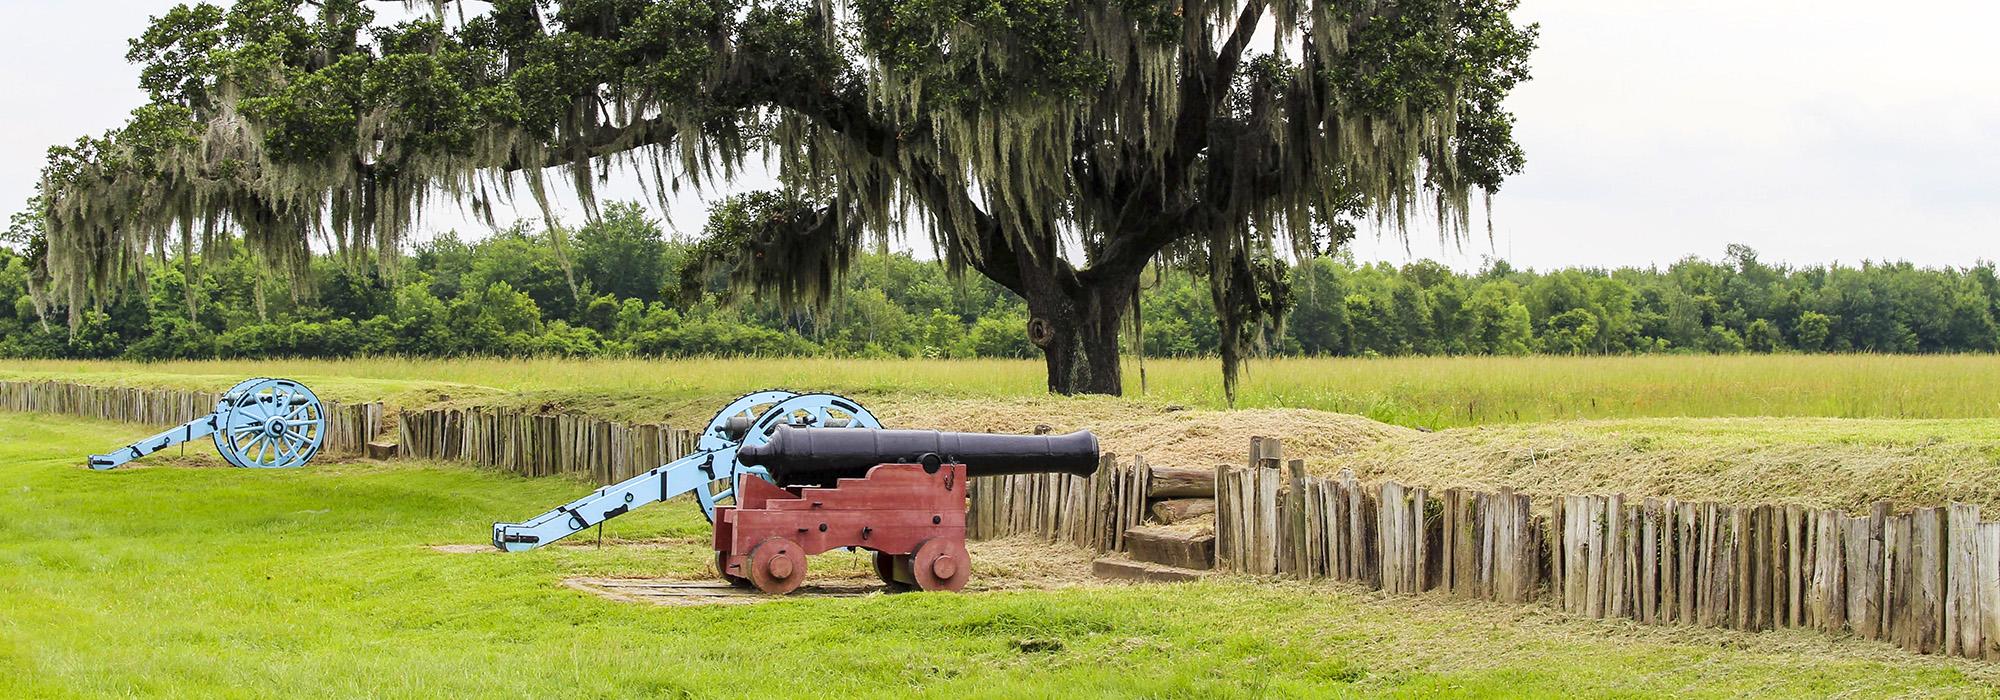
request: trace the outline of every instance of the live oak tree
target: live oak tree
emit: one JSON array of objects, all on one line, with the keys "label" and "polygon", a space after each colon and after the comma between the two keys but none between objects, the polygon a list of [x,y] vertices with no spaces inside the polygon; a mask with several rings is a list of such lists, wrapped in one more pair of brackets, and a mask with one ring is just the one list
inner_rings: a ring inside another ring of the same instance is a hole
[{"label": "live oak tree", "polygon": [[73,309],[103,295],[172,243],[201,250],[221,236],[238,236],[278,269],[299,269],[316,241],[349,262],[388,264],[424,209],[443,196],[484,215],[522,191],[546,208],[551,186],[573,188],[594,218],[592,188],[613,174],[634,177],[664,200],[681,186],[728,188],[751,162],[768,162],[778,188],[731,197],[717,206],[692,267],[726,273],[733,286],[802,307],[824,302],[858,248],[917,231],[954,270],[980,273],[1025,298],[1053,392],[1120,392],[1119,339],[1148,266],[1174,266],[1204,275],[1219,316],[1225,382],[1233,386],[1241,356],[1285,305],[1284,260],[1336,248],[1371,216],[1398,231],[1411,216],[1435,217],[1446,232],[1463,232],[1474,192],[1492,192],[1523,163],[1502,100],[1521,79],[1536,33],[1511,21],[1515,0],[816,0],[519,0],[414,2],[392,22],[363,0],[237,0],[233,6],[182,5],[157,18],[129,52],[152,99],[122,129],[52,150],[42,186],[51,282]]}]

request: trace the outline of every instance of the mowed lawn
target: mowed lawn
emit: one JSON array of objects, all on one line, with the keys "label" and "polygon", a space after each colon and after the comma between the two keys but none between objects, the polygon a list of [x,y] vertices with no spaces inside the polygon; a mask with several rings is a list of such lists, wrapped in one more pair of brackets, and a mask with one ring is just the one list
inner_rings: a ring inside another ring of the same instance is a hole
[{"label": "mowed lawn", "polygon": [[[0,697],[149,696],[208,697],[709,697],[922,696],[955,697],[1468,695],[1987,695],[1996,669],[1971,662],[1911,656],[1884,646],[1799,632],[1757,634],[1667,629],[1573,619],[1542,608],[1383,597],[1349,588],[1230,579],[1196,585],[1084,587],[1049,591],[790,599],[750,606],[669,608],[607,601],[560,585],[573,575],[703,575],[706,526],[690,506],[656,507],[613,522],[605,548],[557,547],[517,555],[443,553],[429,545],[484,542],[492,521],[526,518],[588,489],[561,479],[527,480],[458,466],[321,462],[301,470],[269,472],[220,468],[205,444],[159,455],[134,469],[97,473],[79,467],[84,455],[148,433],[149,427],[0,412]],[[635,538],[666,545],[617,545]]]},{"label": "mowed lawn", "polygon": [[[1901,356],[1883,355],[1666,355],[1629,357],[1288,358],[1250,361],[1238,390],[1236,408],[1304,408],[1355,414],[1405,426],[1431,428],[1576,419],[1656,417],[1799,416],[1843,418],[1984,418],[2000,416],[2000,355]],[[705,420],[721,401],[748,390],[772,387],[848,393],[864,399],[905,395],[972,397],[1040,396],[1047,390],[1044,364],[1037,360],[941,360],[792,358],[645,360],[481,359],[427,360],[387,359],[167,362],[15,361],[0,369],[0,379],[45,379],[221,390],[248,376],[284,376],[304,381],[324,396],[344,400],[385,400],[404,406],[421,405],[444,397],[573,407],[606,417],[630,420]],[[1141,363],[1126,358],[1126,395],[1136,400],[1210,408],[1226,407],[1217,359],[1151,359]]]}]

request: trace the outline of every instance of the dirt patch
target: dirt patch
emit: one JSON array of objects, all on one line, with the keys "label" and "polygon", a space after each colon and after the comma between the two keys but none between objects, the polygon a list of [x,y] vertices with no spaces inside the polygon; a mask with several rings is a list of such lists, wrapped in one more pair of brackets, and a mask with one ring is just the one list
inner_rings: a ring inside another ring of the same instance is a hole
[{"label": "dirt patch", "polygon": [[[849,553],[838,550],[809,558],[806,584],[788,596],[768,596],[752,590],[737,589],[721,581],[713,568],[684,569],[658,577],[572,577],[563,581],[564,586],[619,601],[665,605],[715,605],[755,603],[802,597],[853,597],[893,593],[871,573],[867,552]],[[1094,552],[1019,537],[967,543],[973,567],[965,592],[1044,590],[1100,585],[1090,573]],[[605,541],[603,549],[670,549],[697,554],[690,559],[708,561],[711,551],[704,540],[666,539]],[[448,554],[482,554],[500,551],[487,544],[458,543],[431,545],[429,549]],[[594,548],[596,543],[577,543],[573,547]]]},{"label": "dirt patch", "polygon": [[751,604],[796,598],[850,597],[889,594],[888,590],[878,582],[859,580],[845,580],[834,582],[811,582],[785,596],[772,596],[719,581],[703,581],[660,579],[610,579],[579,577],[564,580],[563,586],[620,602],[675,606],[730,605]]},{"label": "dirt patch", "polygon": [[461,543],[459,544],[443,544],[430,546],[431,550],[449,554],[480,554],[501,551],[488,544],[471,544]]},{"label": "dirt patch", "polygon": [[1042,426],[1059,433],[1087,428],[1098,436],[1103,451],[1124,455],[1142,455],[1152,464],[1163,466],[1202,467],[1244,463],[1251,436],[1272,436],[1284,439],[1288,455],[1329,457],[1420,433],[1353,415],[1301,409],[1204,410],[1102,397],[1059,397],[952,399],[889,398],[873,399],[868,406],[886,426],[981,432],[1030,433]]}]

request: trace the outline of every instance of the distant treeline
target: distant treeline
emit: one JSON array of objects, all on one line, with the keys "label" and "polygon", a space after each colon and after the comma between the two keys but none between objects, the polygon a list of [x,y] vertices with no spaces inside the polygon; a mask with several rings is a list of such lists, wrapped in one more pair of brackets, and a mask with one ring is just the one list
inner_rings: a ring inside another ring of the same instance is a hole
[{"label": "distant treeline", "polygon": [[[726,271],[685,286],[680,276],[693,244],[668,238],[636,205],[612,205],[599,221],[574,231],[537,231],[521,225],[472,243],[449,235],[414,247],[390,272],[324,259],[315,261],[304,284],[294,285],[243,253],[194,263],[192,288],[179,258],[151,262],[145,281],[101,308],[81,311],[72,329],[67,309],[38,305],[29,293],[32,262],[21,252],[0,246],[0,345],[4,357],[169,359],[405,355],[706,356],[1037,357],[1025,336],[1026,311],[1021,299],[976,275],[953,281],[941,265],[899,253],[861,254],[841,293],[822,310],[789,313],[768,302],[726,303]],[[1498,261],[1468,275],[1429,261],[1397,266],[1321,257],[1293,267],[1286,324],[1267,333],[1267,352],[1304,355],[1724,353],[1802,351],[1924,353],[1993,351],[2000,342],[2000,278],[1990,262],[1962,269],[1919,268],[1905,263],[1798,268],[1766,265],[1748,248],[1733,245],[1720,262],[1689,258],[1663,269],[1520,271]],[[1214,353],[1218,335],[1207,285],[1185,272],[1165,269],[1142,280],[1142,335],[1148,356],[1200,356]]]}]

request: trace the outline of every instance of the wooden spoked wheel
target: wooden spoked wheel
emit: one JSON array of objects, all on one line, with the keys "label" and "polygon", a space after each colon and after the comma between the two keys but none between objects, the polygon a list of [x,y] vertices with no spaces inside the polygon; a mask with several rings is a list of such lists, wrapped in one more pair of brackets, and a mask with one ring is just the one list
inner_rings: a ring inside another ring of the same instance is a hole
[{"label": "wooden spoked wheel", "polygon": [[920,589],[927,591],[960,591],[969,579],[970,569],[969,555],[962,541],[934,537],[921,543],[911,557],[910,573]]},{"label": "wooden spoked wheel", "polygon": [[803,549],[797,544],[786,538],[773,537],[764,540],[753,548],[746,564],[749,581],[761,591],[775,595],[787,594],[799,587],[806,577],[806,557]]}]

